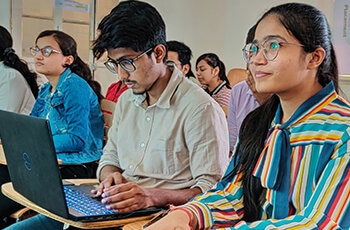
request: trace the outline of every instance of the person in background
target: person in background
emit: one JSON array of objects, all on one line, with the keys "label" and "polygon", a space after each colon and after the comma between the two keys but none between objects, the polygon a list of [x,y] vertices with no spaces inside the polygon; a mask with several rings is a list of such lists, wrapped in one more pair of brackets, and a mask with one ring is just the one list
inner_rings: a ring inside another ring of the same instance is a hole
[{"label": "person in background", "polygon": [[[183,204],[194,196],[211,188],[220,178],[228,162],[228,154],[229,148],[227,123],[223,112],[218,104],[206,93],[201,88],[186,80],[181,71],[166,64],[167,56],[165,24],[160,14],[154,7],[147,3],[139,1],[121,1],[108,15],[103,18],[98,27],[100,34],[93,45],[93,53],[98,60],[107,50],[109,59],[105,62],[107,68],[121,77],[130,89],[124,92],[119,98],[113,118],[113,124],[109,131],[108,139],[101,158],[97,172],[100,185],[93,193],[102,196],[102,201],[109,209],[124,212],[155,206],[165,206],[169,204]],[[42,215],[36,215],[34,221],[23,220],[7,229],[62,229],[63,224]]]},{"label": "person in background", "polygon": [[[265,102],[269,98],[273,95],[270,93],[260,93],[256,90],[254,78],[251,74],[249,70],[249,66],[247,63],[247,79],[238,83],[232,87],[231,94],[229,101],[228,108],[228,118],[227,118],[229,130],[230,153],[232,153],[237,140],[240,128],[243,121],[247,114]],[[255,26],[253,26],[248,32],[246,40],[246,45],[254,41]]]},{"label": "person in background", "polygon": [[196,61],[196,66],[197,76],[200,83],[205,87],[205,91],[217,101],[221,107],[227,107],[229,100],[231,91],[231,87],[225,71],[226,71],[224,63],[222,62],[216,54],[212,53],[205,53],[198,57]]},{"label": "person in background", "polygon": [[200,84],[198,80],[195,76],[191,69],[191,64],[192,52],[190,48],[182,42],[181,42],[173,40],[171,41],[167,41],[168,52],[167,57],[168,55],[167,62],[169,64],[173,64],[190,80],[196,84],[200,86]]},{"label": "person in background", "polygon": [[[27,63],[19,58],[12,47],[13,45],[13,40],[11,35],[6,28],[0,25],[0,94],[0,109],[23,114],[29,114],[34,106],[35,99],[38,95],[39,88],[36,81],[37,77],[37,74],[29,69]],[[0,194],[0,228],[2,229],[6,226],[11,223],[9,215],[21,208],[22,206],[8,198],[1,193]],[[0,186],[5,183],[10,182],[10,176],[6,165],[0,165]]]},{"label": "person in background", "polygon": [[[87,64],[82,61],[77,53],[77,46],[75,40],[70,36],[62,31],[52,30],[47,30],[40,33],[36,39],[34,47],[30,48],[31,52],[34,57],[35,66],[38,73],[45,75],[48,80],[40,89],[38,98],[31,113],[32,116],[46,118],[51,121],[50,123],[58,159],[62,160],[61,173],[63,178],[94,178],[97,165],[96,161],[99,160],[102,153],[102,144],[104,132],[104,126],[101,109],[99,103],[100,92],[98,91],[99,86],[92,78],[91,71]],[[71,163],[76,165],[69,166]]]},{"label": "person in background", "polygon": [[258,21],[253,42],[246,45],[244,49],[244,57],[255,80],[257,92],[275,94],[262,105],[247,115],[242,124],[236,149],[224,177],[213,188],[183,206],[173,207],[165,217],[146,229],[148,230],[197,229],[223,228],[228,229],[350,229],[350,154],[349,150],[350,140],[350,103],[338,94],[338,72],[336,56],[333,48],[330,30],[327,20],[323,13],[313,6],[300,3],[287,3],[270,8]]},{"label": "person in background", "polygon": [[121,80],[117,80],[119,81],[113,83],[109,86],[107,90],[105,99],[115,102],[117,102],[121,94],[127,90],[128,88],[126,84]]},{"label": "person in background", "polygon": [[26,62],[20,59],[16,54],[14,49],[12,48],[13,44],[13,40],[10,34],[5,27],[0,26],[0,76],[1,74],[0,83],[0,109],[13,112],[25,114],[29,114],[31,111],[38,93],[39,88],[36,81],[37,77],[36,73],[30,70]]}]

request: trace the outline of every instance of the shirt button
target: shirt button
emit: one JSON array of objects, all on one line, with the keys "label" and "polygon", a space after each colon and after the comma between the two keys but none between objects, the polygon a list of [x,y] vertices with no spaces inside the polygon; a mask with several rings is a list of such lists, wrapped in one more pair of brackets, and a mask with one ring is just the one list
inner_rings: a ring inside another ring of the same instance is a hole
[{"label": "shirt button", "polygon": [[129,165],[129,169],[133,169],[134,166],[131,164]]},{"label": "shirt button", "polygon": [[152,120],[151,119],[150,117],[146,117],[146,121],[148,122]]},{"label": "shirt button", "polygon": [[145,145],[145,143],[141,143],[140,146],[142,149]]}]

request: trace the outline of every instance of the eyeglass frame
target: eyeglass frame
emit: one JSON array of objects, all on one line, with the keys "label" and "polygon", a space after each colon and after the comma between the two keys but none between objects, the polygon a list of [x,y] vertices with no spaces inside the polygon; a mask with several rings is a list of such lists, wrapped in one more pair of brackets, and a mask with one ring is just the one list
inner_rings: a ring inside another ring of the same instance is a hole
[{"label": "eyeglass frame", "polygon": [[[38,46],[34,46],[29,48],[31,55],[34,56],[40,51],[40,52],[44,57],[48,57],[53,53],[61,54],[61,52],[52,48],[49,46],[44,47],[40,49]],[[44,53],[44,50],[48,50],[46,49],[50,50],[48,54]]]},{"label": "eyeglass frame", "polygon": [[[257,51],[255,53],[254,57],[262,50],[262,54],[267,61],[271,61],[275,60],[279,53],[279,51],[282,45],[293,45],[301,47],[305,47],[304,46],[303,44],[292,43],[280,41],[276,38],[268,38],[261,44],[260,42],[260,44],[256,42],[252,42],[245,45],[242,50],[243,52],[243,57],[246,63],[249,64],[253,63],[252,56],[248,61],[247,54],[253,53],[247,50],[246,47],[253,45],[256,45],[257,49]],[[265,47],[264,47],[265,45],[269,40],[271,43],[276,42],[277,45],[278,43],[278,48],[274,57],[272,58],[268,58],[266,52],[267,52]],[[262,49],[261,49],[260,47],[262,47]]]},{"label": "eyeglass frame", "polygon": [[[155,48],[151,47],[140,54],[134,58],[123,58],[120,60],[115,60],[109,57],[108,56],[108,60],[104,62],[105,67],[111,72],[114,74],[118,74],[118,65],[119,65],[126,71],[130,73],[135,71],[136,69],[136,67],[134,63],[136,61],[146,54],[153,50]],[[131,65],[133,68],[134,69],[129,69],[122,63],[124,62],[128,62],[127,64]]]}]

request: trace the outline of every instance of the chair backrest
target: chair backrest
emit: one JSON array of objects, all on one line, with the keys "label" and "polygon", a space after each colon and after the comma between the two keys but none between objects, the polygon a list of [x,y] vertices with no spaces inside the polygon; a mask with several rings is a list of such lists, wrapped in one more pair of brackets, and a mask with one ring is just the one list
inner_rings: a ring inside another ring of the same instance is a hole
[{"label": "chair backrest", "polygon": [[246,69],[238,68],[233,68],[228,72],[227,77],[230,82],[230,86],[232,87],[236,84],[246,79],[247,78],[247,74]]},{"label": "chair backrest", "polygon": [[102,99],[100,103],[104,121],[104,143],[106,143],[107,139],[107,135],[110,127],[111,127],[113,119],[113,115],[116,103],[112,101],[106,99]]}]

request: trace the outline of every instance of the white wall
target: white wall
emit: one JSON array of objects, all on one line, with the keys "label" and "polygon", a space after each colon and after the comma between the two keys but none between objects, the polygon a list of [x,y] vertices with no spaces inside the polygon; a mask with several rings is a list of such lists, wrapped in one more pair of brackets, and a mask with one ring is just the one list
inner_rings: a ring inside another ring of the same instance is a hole
[{"label": "white wall", "polygon": [[[225,64],[227,71],[232,68],[238,67],[245,68],[246,65],[243,60],[241,50],[244,44],[246,35],[249,29],[262,15],[267,10],[272,6],[284,3],[291,2],[291,0],[195,0],[145,0],[157,8],[161,14],[167,26],[167,40],[177,40],[182,41],[190,47],[193,53],[192,66],[192,70],[195,71],[195,62],[197,57],[206,52],[213,52],[217,54]],[[327,18],[331,28],[333,23],[333,5],[335,0],[295,0],[292,2],[299,2],[313,5],[323,11]],[[350,77],[340,76],[340,85],[346,97],[350,98]]]},{"label": "white wall", "polygon": [[1,3],[0,21],[0,25],[4,26],[7,30],[11,31],[10,22],[11,14],[10,7],[11,3],[10,0],[2,0]]},{"label": "white wall", "polygon": [[[156,7],[161,14],[167,26],[167,40],[177,40],[185,42],[193,51],[192,67],[195,71],[194,65],[196,58],[200,55],[206,52],[213,52],[219,55],[226,66],[227,71],[232,68],[237,67],[245,67],[241,50],[243,46],[248,29],[252,26],[263,13],[272,6],[283,3],[290,2],[290,0],[188,0],[144,0]],[[0,24],[8,28],[15,26],[11,31],[21,30],[20,25],[11,25],[10,17],[11,1],[20,2],[20,0],[1,0]],[[304,2],[315,6],[322,10],[326,15],[331,26],[333,21],[333,2],[336,0],[293,0],[296,2]],[[104,94],[110,83],[116,81],[117,77],[108,72],[103,65],[102,60],[97,63],[96,79],[101,82]],[[350,96],[350,78],[341,77],[341,84],[345,92]],[[21,37],[14,37],[15,48],[20,41]]]},{"label": "white wall", "polygon": [[[241,50],[244,44],[246,34],[249,29],[267,9],[274,5],[291,2],[286,0],[192,0],[146,0],[158,9],[166,23],[167,29],[167,40],[178,40],[182,41],[192,49],[194,55],[192,62],[194,64],[197,57],[206,52],[213,52],[219,55],[225,64],[227,69],[235,67],[245,67]],[[316,6],[325,13],[330,23],[332,18],[332,0],[305,0],[296,2],[304,2]]]}]

